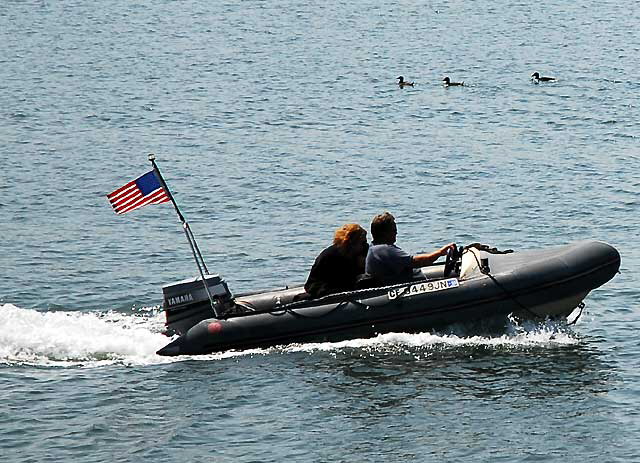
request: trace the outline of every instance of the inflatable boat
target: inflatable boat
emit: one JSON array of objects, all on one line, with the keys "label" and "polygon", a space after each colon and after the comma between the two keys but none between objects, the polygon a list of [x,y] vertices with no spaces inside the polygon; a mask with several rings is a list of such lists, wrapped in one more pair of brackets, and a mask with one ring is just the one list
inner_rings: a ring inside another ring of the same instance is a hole
[{"label": "inflatable boat", "polygon": [[163,287],[167,334],[177,337],[156,353],[166,356],[209,354],[215,352],[298,343],[333,341],[370,337],[389,332],[422,332],[458,322],[464,322],[511,314],[523,318],[566,317],[579,307],[589,292],[609,281],[619,271],[620,255],[614,247],[600,241],[586,241],[563,246],[539,250],[510,252],[475,244],[459,248],[448,254],[445,262],[422,268],[418,278],[390,286],[377,286],[374,280],[361,280],[361,289],[312,299],[299,286],[232,296],[225,281],[219,275],[207,275],[170,284]]}]

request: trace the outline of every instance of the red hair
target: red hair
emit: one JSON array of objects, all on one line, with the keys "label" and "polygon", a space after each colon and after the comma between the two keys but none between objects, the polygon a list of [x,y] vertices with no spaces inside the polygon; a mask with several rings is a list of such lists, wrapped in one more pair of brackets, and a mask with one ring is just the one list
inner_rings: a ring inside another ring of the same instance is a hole
[{"label": "red hair", "polygon": [[346,224],[336,230],[334,237],[333,244],[339,247],[344,248],[349,247],[347,246],[358,238],[362,237],[366,239],[367,232],[360,225],[351,223],[353,224]]}]

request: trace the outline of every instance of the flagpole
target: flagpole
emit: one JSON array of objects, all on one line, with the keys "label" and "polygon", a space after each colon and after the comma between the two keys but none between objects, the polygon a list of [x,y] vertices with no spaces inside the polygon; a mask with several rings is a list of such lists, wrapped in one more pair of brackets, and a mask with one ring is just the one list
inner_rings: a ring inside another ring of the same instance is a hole
[{"label": "flagpole", "polygon": [[177,204],[166,183],[160,172],[155,160],[155,154],[151,153],[148,157],[159,180],[167,195],[172,203],[177,214],[181,222],[191,249],[195,261],[202,279],[204,287],[210,301],[211,307],[217,319],[221,316],[216,309],[216,305],[205,278],[205,274],[209,275],[209,273],[192,231],[191,230],[188,223],[180,211]]}]

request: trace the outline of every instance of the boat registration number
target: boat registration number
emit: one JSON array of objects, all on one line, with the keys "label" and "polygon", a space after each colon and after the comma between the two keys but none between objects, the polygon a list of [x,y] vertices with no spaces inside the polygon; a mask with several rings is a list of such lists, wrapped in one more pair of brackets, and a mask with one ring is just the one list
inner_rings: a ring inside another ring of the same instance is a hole
[{"label": "boat registration number", "polygon": [[391,300],[401,297],[408,297],[420,294],[450,289],[458,287],[460,282],[455,278],[450,278],[452,279],[441,280],[421,283],[415,284],[405,287],[389,290],[388,297]]}]

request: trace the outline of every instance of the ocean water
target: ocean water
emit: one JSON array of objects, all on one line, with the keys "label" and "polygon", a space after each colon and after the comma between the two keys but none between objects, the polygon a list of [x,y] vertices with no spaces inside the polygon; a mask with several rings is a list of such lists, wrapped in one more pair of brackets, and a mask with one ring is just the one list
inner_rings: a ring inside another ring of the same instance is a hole
[{"label": "ocean water", "polygon": [[[5,462],[116,461],[193,462],[368,461],[640,461],[639,288],[640,125],[638,65],[640,9],[631,1],[541,3],[503,0],[493,2],[335,1],[202,1],[101,2],[12,0],[0,3],[0,429],[0,454]],[[150,169],[147,154],[156,152],[157,162],[193,230],[210,269],[223,275],[235,293],[303,282],[316,254],[328,244],[336,227],[349,221],[368,226],[373,215],[389,209],[398,219],[398,245],[411,252],[428,251],[449,242],[483,242],[500,248],[531,249],[596,238],[614,245],[622,254],[621,274],[588,296],[585,311],[576,324],[506,322],[499,332],[466,325],[420,334],[393,333],[338,343],[294,345],[189,358],[165,358],[154,355],[169,339],[162,335],[161,285],[197,274],[179,222],[170,205],[151,206],[116,217],[104,195]],[[534,84],[529,77],[535,71],[558,78],[555,83]],[[464,87],[443,88],[441,78],[466,81]],[[397,76],[416,82],[413,88],[398,89]]]}]

